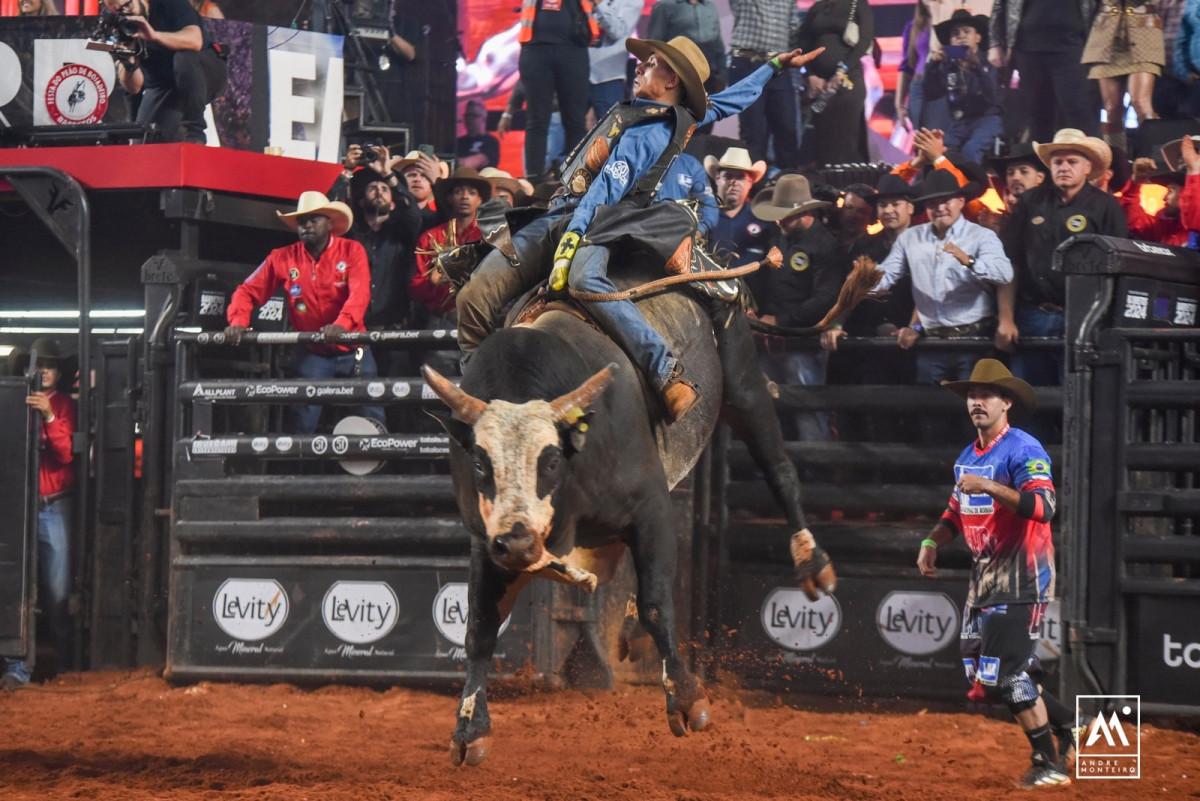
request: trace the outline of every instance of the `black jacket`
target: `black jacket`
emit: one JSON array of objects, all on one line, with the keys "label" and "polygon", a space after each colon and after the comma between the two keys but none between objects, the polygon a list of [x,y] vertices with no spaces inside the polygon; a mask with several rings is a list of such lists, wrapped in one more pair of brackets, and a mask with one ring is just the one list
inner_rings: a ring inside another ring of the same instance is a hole
[{"label": "black jacket", "polygon": [[789,327],[805,327],[815,325],[835,304],[848,267],[848,259],[844,250],[830,231],[818,219],[808,230],[796,232],[782,239],[778,244],[784,255],[781,269],[767,271],[765,298],[760,299],[761,313],[775,316],[778,325]]}]

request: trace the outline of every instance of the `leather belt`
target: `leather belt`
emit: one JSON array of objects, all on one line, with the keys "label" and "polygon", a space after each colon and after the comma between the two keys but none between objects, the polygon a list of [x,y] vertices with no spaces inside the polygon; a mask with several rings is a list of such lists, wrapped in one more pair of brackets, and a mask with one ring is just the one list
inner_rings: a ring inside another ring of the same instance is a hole
[{"label": "leather belt", "polygon": [[735,58],[743,58],[755,63],[763,63],[770,59],[769,52],[747,49],[731,48],[731,56]]},{"label": "leather belt", "polygon": [[68,490],[39,497],[38,506],[39,510],[44,510],[54,503],[72,496],[72,492]]},{"label": "leather belt", "polygon": [[965,337],[990,332],[995,326],[995,317],[988,317],[973,323],[954,326],[936,327],[925,327],[924,332],[927,336],[941,338]]},{"label": "leather belt", "polygon": [[1036,308],[1043,313],[1052,314],[1062,314],[1064,311],[1064,307],[1060,305],[1050,302],[1045,302],[1038,304]]}]

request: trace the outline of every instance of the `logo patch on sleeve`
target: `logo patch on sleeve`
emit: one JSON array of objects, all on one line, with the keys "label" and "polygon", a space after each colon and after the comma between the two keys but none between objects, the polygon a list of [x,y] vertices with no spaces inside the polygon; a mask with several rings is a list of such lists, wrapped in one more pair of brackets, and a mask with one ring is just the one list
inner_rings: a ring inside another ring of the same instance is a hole
[{"label": "logo patch on sleeve", "polygon": [[604,171],[609,174],[613,180],[624,187],[628,182],[630,177],[630,168],[628,162],[618,160],[616,161],[611,161],[604,167]]},{"label": "logo patch on sleeve", "polygon": [[998,683],[1000,661],[998,657],[981,656],[980,658],[977,679],[981,684],[989,686],[994,686]]},{"label": "logo patch on sleeve", "polygon": [[1050,473],[1050,466],[1047,461],[1040,459],[1033,459],[1025,462],[1025,466],[1030,475],[1036,477],[1048,477]]}]

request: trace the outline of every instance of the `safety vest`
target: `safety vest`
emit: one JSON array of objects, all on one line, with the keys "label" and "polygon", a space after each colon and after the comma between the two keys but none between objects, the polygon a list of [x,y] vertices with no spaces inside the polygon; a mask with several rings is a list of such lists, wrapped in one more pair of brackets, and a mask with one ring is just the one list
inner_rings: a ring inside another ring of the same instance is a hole
[{"label": "safety vest", "polygon": [[[523,0],[519,18],[520,28],[518,35],[518,43],[525,43],[532,40],[534,21],[537,13],[539,0]],[[580,7],[586,18],[590,37],[589,46],[596,46],[600,40],[600,28],[595,18],[594,11],[594,6],[591,0],[579,0]],[[573,0],[565,0],[570,3]]]},{"label": "safety vest", "polygon": [[684,106],[667,106],[635,103],[623,101],[614,105],[563,161],[560,169],[561,181],[569,195],[582,196],[603,167],[623,133],[633,126],[652,121],[664,121],[672,126],[672,139],[654,165],[644,173],[637,183],[622,200],[642,208],[653,199],[667,170],[686,145],[697,124],[696,120]]}]

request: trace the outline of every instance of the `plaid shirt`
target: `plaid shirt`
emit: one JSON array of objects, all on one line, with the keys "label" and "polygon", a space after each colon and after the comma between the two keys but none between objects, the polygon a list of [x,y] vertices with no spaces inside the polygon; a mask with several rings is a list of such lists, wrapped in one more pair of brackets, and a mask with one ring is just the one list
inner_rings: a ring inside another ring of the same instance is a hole
[{"label": "plaid shirt", "polygon": [[729,0],[734,19],[730,42],[731,48],[771,53],[791,50],[792,35],[800,28],[801,18],[794,0]]}]

